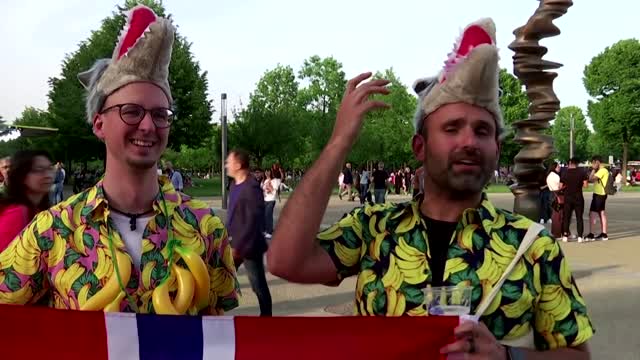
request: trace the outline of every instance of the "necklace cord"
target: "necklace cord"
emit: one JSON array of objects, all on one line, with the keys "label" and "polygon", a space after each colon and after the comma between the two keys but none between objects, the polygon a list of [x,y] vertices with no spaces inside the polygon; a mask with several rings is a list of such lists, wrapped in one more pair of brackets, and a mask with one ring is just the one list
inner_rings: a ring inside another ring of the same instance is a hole
[{"label": "necklace cord", "polygon": [[[170,275],[171,268],[174,262],[173,256],[175,251],[175,247],[178,245],[178,241],[173,236],[171,223],[166,204],[162,190],[160,190],[161,199],[167,223],[167,233],[169,240],[167,245],[169,248],[168,253],[169,261],[165,275],[159,283],[158,286],[166,282]],[[136,303],[132,296],[127,291],[125,286],[122,281],[117,262],[111,230],[107,221],[107,227],[108,239],[112,261],[118,282],[119,286],[126,296],[128,301],[135,312],[138,313],[138,308]]]}]

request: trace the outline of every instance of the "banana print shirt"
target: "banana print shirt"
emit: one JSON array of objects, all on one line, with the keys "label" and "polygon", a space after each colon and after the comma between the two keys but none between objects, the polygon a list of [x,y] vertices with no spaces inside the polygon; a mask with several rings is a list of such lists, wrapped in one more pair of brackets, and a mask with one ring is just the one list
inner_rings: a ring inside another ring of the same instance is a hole
[{"label": "banana print shirt", "polygon": [[[357,275],[354,311],[356,315],[400,316],[427,316],[423,290],[432,281],[429,266],[430,255],[425,222],[419,211],[421,197],[410,202],[399,204],[383,204],[354,209],[336,224],[317,235],[319,243],[329,253],[337,268],[339,278]],[[521,338],[533,330],[536,349],[543,350],[579,345],[587,341],[594,332],[586,307],[558,243],[544,229],[520,260],[480,320],[485,324],[498,340],[509,340]],[[531,222],[528,218],[495,208],[484,194],[481,206],[464,212],[450,241],[443,280],[446,287],[461,284],[472,286],[472,312],[489,293],[513,258]]]},{"label": "banana print shirt", "polygon": [[[109,216],[109,212],[101,181],[94,186],[39,214],[0,256],[0,304],[42,304],[61,309],[78,309],[100,290],[114,274],[114,270],[109,244],[109,233],[117,252],[125,254],[131,268],[131,277],[126,287],[139,313],[155,313],[151,299],[152,292],[166,274],[168,263],[168,218],[171,223],[172,237],[178,241],[181,248],[197,252],[206,264],[211,283],[208,308],[202,309],[201,314],[220,314],[238,306],[239,287],[226,231],[221,221],[204,202],[191,199],[186,195],[175,191],[167,177],[159,177],[161,192],[153,203],[155,214],[144,230],[142,242],[142,256],[140,268],[135,267],[115,226]],[[132,312],[137,310],[124,298],[120,303],[120,311]],[[178,287],[173,270],[169,277],[169,288],[172,293]],[[174,261],[179,267],[188,268],[183,260],[174,252]],[[187,313],[194,315],[199,312],[192,306]]]}]

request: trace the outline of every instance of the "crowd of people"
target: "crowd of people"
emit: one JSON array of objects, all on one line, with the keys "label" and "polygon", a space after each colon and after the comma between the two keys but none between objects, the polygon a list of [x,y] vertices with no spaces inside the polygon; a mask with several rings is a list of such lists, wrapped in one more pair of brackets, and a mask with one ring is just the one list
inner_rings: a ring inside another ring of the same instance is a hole
[{"label": "crowd of people", "polygon": [[[484,192],[497,166],[505,127],[499,103],[499,68],[494,21],[485,18],[466,27],[456,47],[437,76],[417,80],[412,87],[419,97],[411,146],[420,171],[386,171],[383,164],[354,173],[351,164],[344,165],[368,112],[387,109],[388,79],[373,79],[368,71],[348,81],[331,136],[320,155],[291,194],[274,227],[272,212],[281,185],[282,171],[272,168],[259,177],[252,176],[246,151],[231,150],[224,166],[233,179],[225,221],[204,203],[181,192],[184,185],[172,169],[160,177],[156,166],[167,145],[173,118],[168,72],[175,27],[145,6],[134,7],[111,59],[100,59],[78,78],[86,90],[87,121],[106,148],[106,166],[101,180],[67,200],[49,207],[48,193],[57,180],[50,158],[43,152],[16,154],[9,167],[6,200],[21,228],[0,253],[0,270],[5,281],[0,286],[0,304],[37,304],[66,310],[95,310],[173,315],[220,315],[240,305],[240,290],[236,270],[244,265],[259,302],[261,316],[272,316],[272,301],[265,275],[264,254],[270,274],[295,283],[336,285],[348,277],[355,277],[354,314],[384,316],[432,316],[423,291],[430,286],[471,287],[469,313],[478,321],[462,321],[439,353],[477,359],[589,359],[588,342],[595,332],[588,311],[559,243],[537,222],[494,206]],[[318,232],[340,172],[344,186],[340,195],[352,198],[356,183],[360,185],[361,202],[371,202],[367,195],[372,187],[375,203],[356,207],[333,226]],[[391,182],[397,192],[416,192],[411,200],[399,203],[384,201]],[[594,197],[591,210],[603,220],[606,197]],[[607,184],[601,168],[594,168],[587,178]],[[566,192],[572,185],[570,171],[559,175]]]}]

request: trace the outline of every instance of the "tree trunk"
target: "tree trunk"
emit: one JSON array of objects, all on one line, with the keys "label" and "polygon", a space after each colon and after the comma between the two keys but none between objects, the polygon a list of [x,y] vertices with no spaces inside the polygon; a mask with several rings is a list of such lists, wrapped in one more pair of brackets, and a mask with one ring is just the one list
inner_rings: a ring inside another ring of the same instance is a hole
[{"label": "tree trunk", "polygon": [[626,173],[628,157],[628,142],[624,140],[623,144],[622,165],[622,169],[621,167],[623,181],[622,183],[625,187],[627,184],[627,180]]}]

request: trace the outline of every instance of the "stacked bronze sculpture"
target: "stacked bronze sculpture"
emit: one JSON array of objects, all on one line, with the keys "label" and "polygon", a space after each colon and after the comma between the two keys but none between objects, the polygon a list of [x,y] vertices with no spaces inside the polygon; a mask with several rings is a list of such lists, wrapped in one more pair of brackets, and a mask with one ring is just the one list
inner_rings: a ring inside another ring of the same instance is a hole
[{"label": "stacked bronze sculpture", "polygon": [[514,125],[516,131],[515,142],[524,145],[514,159],[515,163],[514,174],[517,182],[510,188],[515,196],[514,205],[514,211],[536,221],[539,217],[539,197],[540,185],[545,173],[544,161],[554,152],[553,137],[543,134],[542,130],[549,128],[549,122],[555,118],[556,113],[560,108],[560,103],[553,89],[553,81],[558,73],[545,71],[560,68],[562,64],[541,59],[547,52],[547,48],[539,44],[540,39],[560,35],[560,29],[553,24],[553,20],[565,14],[573,4],[571,0],[539,0],[540,4],[533,15],[525,25],[514,30],[515,39],[508,47],[516,53],[513,57],[514,63],[514,73],[525,85],[527,95],[531,103],[529,107],[529,119],[517,121]]}]

